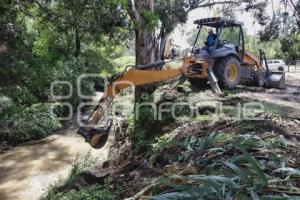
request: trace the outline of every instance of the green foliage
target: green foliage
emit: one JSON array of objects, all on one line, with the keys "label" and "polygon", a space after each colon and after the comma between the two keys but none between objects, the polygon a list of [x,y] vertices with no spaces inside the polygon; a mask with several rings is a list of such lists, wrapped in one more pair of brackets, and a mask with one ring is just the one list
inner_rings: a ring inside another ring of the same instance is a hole
[{"label": "green foliage", "polygon": [[156,138],[156,142],[152,144],[152,150],[154,154],[160,153],[163,150],[175,144],[176,142],[174,138],[174,137],[171,136],[173,135],[165,134],[161,136]]},{"label": "green foliage", "polygon": [[8,118],[12,116],[16,113],[22,111],[22,108],[15,105],[15,104],[10,97],[6,96],[7,95],[0,94],[0,111],[2,123],[3,123],[3,120]]},{"label": "green foliage", "polygon": [[132,114],[128,119],[128,126],[126,130],[126,134],[131,138],[134,143],[134,148],[136,152],[138,152],[143,149],[146,145],[147,144],[146,140],[145,131],[141,130],[136,128],[136,123],[134,115]]},{"label": "green foliage", "polygon": [[124,56],[113,60],[114,64],[115,64],[114,66],[121,71],[122,70],[124,70],[124,67],[132,65],[134,66],[135,64],[135,57],[133,56]]},{"label": "green foliage", "polygon": [[58,60],[60,56],[58,51],[59,47],[59,46],[57,43],[58,36],[58,34],[52,32],[48,29],[43,29],[39,35],[40,36],[36,37],[34,43],[33,41],[33,46],[32,50],[34,55],[43,63],[54,63]]},{"label": "green foliage", "polygon": [[88,153],[78,158],[74,163],[71,171],[69,175],[66,180],[59,180],[55,185],[51,185],[48,190],[47,194],[41,199],[46,200],[71,200],[75,199],[82,200],[88,199],[97,200],[112,200],[117,199],[117,194],[110,191],[107,183],[103,185],[92,185],[89,187],[81,187],[75,191],[73,188],[75,183],[82,172],[90,168],[95,165],[96,161],[92,155],[90,151]]},{"label": "green foliage", "polygon": [[[246,36],[245,40],[246,42],[245,48],[251,52],[252,52],[256,55],[259,55],[259,49],[264,49],[266,53],[267,59],[270,59],[275,58],[276,54],[276,52],[279,52],[280,47],[280,43],[278,43],[278,40],[274,40],[276,41],[276,43],[268,42],[264,42],[260,41],[258,37],[252,36]],[[274,45],[275,43],[275,47]],[[278,46],[279,45],[279,48]]]},{"label": "green foliage", "polygon": [[157,0],[155,3],[155,11],[159,17],[163,27],[167,33],[170,33],[175,28],[178,23],[184,23],[187,19],[188,12],[185,8],[184,3],[187,1],[179,0],[173,1]]},{"label": "green foliage", "polygon": [[67,192],[63,192],[71,188],[79,176],[81,172],[85,171],[86,170],[95,165],[95,159],[92,155],[90,151],[88,153],[78,158],[73,164],[73,166],[69,175],[66,180],[59,180],[55,185],[51,185],[48,190],[47,194],[43,197],[44,200],[65,199],[75,199],[72,197],[75,197],[79,199],[83,199],[87,197],[89,197],[93,199],[96,199],[93,197],[99,197],[101,200],[101,197],[109,197],[109,193],[105,187],[101,186],[96,186],[98,185],[93,186],[90,188],[84,189],[74,192],[75,191]]},{"label": "green foliage", "polygon": [[146,24],[146,29],[151,30],[149,31],[156,29],[154,28],[158,25],[158,21],[159,19],[155,12],[154,12],[147,10],[142,10],[142,13],[141,11],[144,20],[145,26]]},{"label": "green foliage", "polygon": [[[66,60],[59,61],[58,64],[57,79],[58,80],[68,81],[73,87],[73,92],[71,98],[66,101],[70,102],[73,105],[78,105],[83,100],[78,96],[77,91],[77,78],[81,75],[87,73],[89,73],[89,66],[85,65],[85,59],[84,59],[80,57],[79,58],[75,58]],[[92,79],[84,78],[86,79],[82,79],[80,87],[81,87],[81,90],[84,95],[92,95],[94,91],[94,83]],[[61,87],[57,89],[58,94],[65,95],[69,93],[69,88],[67,87]]]},{"label": "green foliage", "polygon": [[78,177],[81,172],[88,169],[94,165],[95,165],[96,160],[93,157],[90,151],[84,155],[80,157],[74,163],[71,171],[70,174],[67,179],[62,186],[60,186],[61,189],[66,188],[72,185]]},{"label": "green foliage", "polygon": [[281,49],[282,43],[278,40],[280,39],[276,39],[269,41],[265,42],[260,40],[259,37],[255,36],[246,35],[245,38],[245,48],[251,52],[258,56],[259,54],[259,49],[263,49],[265,51],[267,59],[278,59],[283,58],[283,54],[281,53]]},{"label": "green foliage", "polygon": [[66,193],[58,194],[60,195],[52,196],[45,199],[49,200],[75,200],[73,199],[80,200],[84,200],[88,199],[95,200],[114,200],[118,198],[105,186],[97,185],[93,185],[91,186],[86,188],[82,188],[77,191],[72,190],[72,191]]},{"label": "green foliage", "polygon": [[[111,0],[95,0],[87,1],[81,0],[76,3],[68,0],[58,0],[54,2],[42,1],[37,5],[33,0],[33,3],[22,2],[21,6],[27,9],[30,7],[37,7],[34,17],[42,21],[43,24],[50,26],[52,31],[61,35],[60,37],[67,40],[68,42],[67,48],[60,48],[69,55],[71,52],[75,57],[79,56],[84,48],[84,44],[92,44],[98,42],[103,42],[103,38],[109,34],[111,41],[119,42],[126,37],[127,33],[122,28],[127,27],[126,14],[119,6],[125,4],[121,1],[117,0],[109,1]],[[61,40],[61,43],[65,41]],[[56,40],[59,41],[58,37]]]},{"label": "green foliage", "polygon": [[165,150],[177,144],[177,142],[174,137],[173,135],[167,134],[163,134],[162,136],[156,137],[156,141],[152,143],[152,152],[150,160],[151,163],[155,163],[155,162],[158,158],[160,155],[164,154],[164,150]]},{"label": "green foliage", "polygon": [[[149,146],[149,142],[154,136],[163,134],[163,128],[170,125],[176,121],[171,112],[172,104],[167,104],[169,100],[166,93],[160,93],[158,91],[153,94],[148,96],[148,99],[143,101],[136,104],[135,109],[136,114],[135,119],[133,115],[129,118],[129,126],[127,132],[130,136],[134,142],[137,152]],[[175,109],[175,114],[177,117],[182,116],[189,115],[190,109],[185,105],[181,106],[177,106]],[[159,118],[157,109],[161,107],[161,109],[170,110],[167,112],[163,112]],[[154,95],[158,96],[160,98],[154,100]],[[159,106],[164,103],[167,103],[162,106]]]},{"label": "green foliage", "polygon": [[[135,109],[139,109],[134,112],[136,112],[135,116],[131,116],[131,122],[129,123],[131,128],[131,129],[128,130],[131,131],[131,135],[132,139],[134,142],[134,148],[136,152],[140,152],[142,149],[146,148],[149,144],[147,140],[148,136],[155,131],[155,122],[156,122],[155,118],[156,118],[154,110],[152,106],[150,105],[143,105],[139,106],[138,102],[135,107]],[[153,96],[150,96],[150,98],[146,100],[149,102],[153,102]],[[142,103],[147,103],[146,102]]]},{"label": "green foliage", "polygon": [[139,106],[138,111],[138,115],[136,116],[131,116],[129,120],[129,126],[127,132],[130,136],[134,142],[134,149],[138,152],[139,152],[148,146],[147,137],[155,131],[157,126],[155,113],[153,109],[150,105],[142,105],[144,106]]},{"label": "green foliage", "polygon": [[2,127],[3,127],[0,132],[0,140],[9,142],[10,143],[15,144],[26,141],[34,139],[39,139],[49,135],[54,131],[60,127],[61,125],[56,116],[51,112],[50,105],[44,104],[35,104],[30,107],[25,109],[22,107],[12,104],[11,105],[2,110],[1,111],[1,117],[0,119]]},{"label": "green foliage", "polygon": [[9,96],[12,100],[14,102],[19,105],[25,105],[29,106],[38,102],[37,98],[31,93],[27,87],[21,86],[15,85],[17,86],[9,87],[5,87],[0,89],[0,90],[4,95]]},{"label": "green foliage", "polygon": [[[187,184],[178,190],[174,190],[177,192],[167,193],[150,198],[153,199],[160,200],[165,198],[166,199],[222,199],[226,198],[226,194],[230,194],[228,196],[235,191],[239,189],[239,186],[235,182],[233,177],[217,176],[195,175],[188,176],[173,176],[169,178],[175,180],[178,178],[191,184],[191,185]],[[195,186],[192,185],[195,184]]]},{"label": "green foliage", "polygon": [[292,64],[292,63],[295,64],[295,60],[299,59],[300,55],[300,34],[298,33],[299,34],[286,35],[281,38],[280,41],[282,45],[281,50],[283,51],[284,55],[284,57],[287,63]]},{"label": "green foliage", "polygon": [[[124,50],[122,41],[128,32],[119,28],[126,27],[124,11],[118,8],[121,1],[80,1],[75,4],[67,0],[51,2],[45,1],[10,1],[2,0],[0,10],[5,14],[0,24],[1,40],[7,49],[4,53],[0,52],[0,60],[2,64],[0,68],[1,79],[0,84],[0,93],[10,100],[10,106],[1,106],[1,125],[5,126],[1,133],[1,138],[16,143],[41,138],[50,134],[60,126],[56,115],[51,116],[47,102],[56,103],[57,99],[52,99],[50,93],[50,87],[53,81],[68,81],[74,88],[71,98],[64,100],[75,106],[83,101],[77,94],[77,78],[82,74],[93,73],[98,74],[104,70],[108,76],[119,70],[114,68],[112,60],[122,55]],[[95,78],[84,78],[81,82],[81,91],[86,95],[92,95],[95,88],[99,89],[103,88],[103,83]],[[69,95],[69,88],[64,85],[55,85],[55,95]],[[62,107],[56,107],[55,113],[62,116],[66,110]],[[35,107],[39,103],[46,105],[47,109]],[[113,18],[108,17],[113,13]]]}]

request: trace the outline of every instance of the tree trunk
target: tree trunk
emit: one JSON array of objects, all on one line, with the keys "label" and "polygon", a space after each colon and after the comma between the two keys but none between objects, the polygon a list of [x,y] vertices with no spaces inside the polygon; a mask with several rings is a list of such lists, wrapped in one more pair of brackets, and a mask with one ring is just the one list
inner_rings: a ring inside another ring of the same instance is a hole
[{"label": "tree trunk", "polygon": [[[136,33],[136,42],[135,46],[136,52],[136,65],[152,63],[156,61],[156,45],[155,39],[154,32],[150,32],[146,30],[137,30]],[[135,101],[140,103],[142,94],[145,90],[146,89],[142,87],[136,87],[135,94]]]},{"label": "tree trunk", "polygon": [[154,32],[150,32],[146,30],[136,30],[136,42],[135,46],[136,50],[136,64],[148,64],[156,61],[156,39],[154,35]]},{"label": "tree trunk", "polygon": [[[146,29],[147,25],[142,15],[142,12],[146,10],[149,11],[153,11],[154,13],[154,0],[129,0],[130,10],[129,9],[129,14],[133,21],[136,21],[138,25],[135,31],[135,44],[136,62],[136,66],[142,64],[147,64],[152,63],[156,61],[156,45],[155,30],[150,30]],[[138,102],[141,100],[140,96],[141,98],[142,89],[138,87],[136,88],[135,97],[135,101]]]}]

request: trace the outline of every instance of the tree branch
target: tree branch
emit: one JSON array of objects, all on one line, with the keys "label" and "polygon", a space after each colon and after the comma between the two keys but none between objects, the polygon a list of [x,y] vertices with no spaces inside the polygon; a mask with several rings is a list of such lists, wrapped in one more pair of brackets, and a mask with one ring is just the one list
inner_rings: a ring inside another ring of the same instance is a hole
[{"label": "tree branch", "polygon": [[201,4],[196,7],[197,8],[209,7],[217,5],[228,4],[239,4],[239,2],[237,1],[228,1],[226,0],[224,1],[210,2],[205,4]]},{"label": "tree branch", "polygon": [[133,20],[140,21],[141,19],[140,13],[137,11],[135,3],[135,0],[128,0],[130,8],[128,11],[129,14],[132,19]]},{"label": "tree branch", "polygon": [[296,6],[292,0],[290,0],[290,2],[292,5],[295,11],[295,16],[294,16],[299,28],[300,28],[300,20],[298,19],[298,15],[300,15],[300,10],[298,10]]}]

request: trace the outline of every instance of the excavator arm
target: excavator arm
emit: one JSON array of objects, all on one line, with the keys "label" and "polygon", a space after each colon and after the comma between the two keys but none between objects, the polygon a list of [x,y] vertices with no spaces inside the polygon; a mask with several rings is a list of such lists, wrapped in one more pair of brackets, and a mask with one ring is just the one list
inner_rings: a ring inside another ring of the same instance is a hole
[{"label": "excavator arm", "polygon": [[126,88],[133,86],[140,86],[148,84],[156,83],[164,81],[171,80],[175,79],[181,76],[183,72],[182,72],[181,68],[176,69],[156,70],[151,70],[153,71],[134,69],[132,68],[119,77],[117,80],[108,85],[106,92],[100,100],[98,105],[91,116],[88,120],[88,124],[92,125],[97,123],[101,118],[105,111],[116,95]]},{"label": "excavator arm", "polygon": [[171,80],[177,79],[184,74],[182,68],[172,69],[168,68],[163,70],[144,70],[132,68],[126,71],[115,80],[108,84],[105,92],[101,99],[100,99],[98,104],[88,119],[85,125],[79,129],[79,133],[85,137],[87,141],[89,141],[94,148],[98,143],[100,139],[99,135],[104,134],[105,131],[95,129],[94,127],[102,117],[105,113],[107,109],[117,94],[118,94],[123,90],[129,87],[136,86],[142,86],[148,84],[156,83]]}]

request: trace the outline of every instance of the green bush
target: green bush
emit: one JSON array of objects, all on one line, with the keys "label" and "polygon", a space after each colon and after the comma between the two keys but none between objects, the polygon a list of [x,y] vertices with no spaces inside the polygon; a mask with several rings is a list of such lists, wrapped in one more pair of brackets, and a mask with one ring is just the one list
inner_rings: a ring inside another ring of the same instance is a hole
[{"label": "green bush", "polygon": [[51,83],[55,80],[57,80],[58,75],[57,70],[58,70],[56,65],[52,63],[53,64],[47,63],[33,63],[29,64],[24,62],[19,62],[20,67],[19,72],[20,75],[22,79],[22,83],[21,84],[25,87],[40,101],[46,102],[49,98],[50,94],[50,89]]},{"label": "green bush", "polygon": [[75,199],[82,200],[88,199],[103,200],[108,200],[113,199],[111,200],[118,198],[112,194],[107,185],[93,185],[87,188],[81,188],[78,190],[72,190],[72,186],[73,186],[80,174],[82,172],[95,165],[95,157],[94,159],[89,151],[87,154],[81,157],[74,162],[72,169],[68,177],[64,182],[60,181],[54,185],[49,187],[48,193],[41,199],[48,200],[71,200]]},{"label": "green bush", "polygon": [[[134,149],[138,152],[145,148],[148,145],[147,138],[149,135],[153,135],[153,133],[157,131],[158,126],[154,110],[153,109],[150,105],[144,105],[138,106],[137,104],[136,109],[138,109],[138,116],[136,116],[132,115],[129,119],[129,125],[127,131],[127,132],[131,138],[134,142]],[[150,97],[147,101],[151,103],[153,101],[153,97],[151,95]],[[142,103],[146,103],[146,101],[145,102]]]},{"label": "green bush", "polygon": [[73,199],[80,200],[84,200],[88,199],[95,200],[115,200],[117,197],[113,194],[104,186],[97,185],[93,185],[93,186],[86,188],[81,188],[81,189],[77,191],[73,190],[69,192],[65,193],[61,193],[57,195],[52,197],[53,198],[47,198],[50,200],[75,200]]},{"label": "green bush", "polygon": [[[147,104],[139,106],[138,107],[138,103],[135,109],[138,109],[138,117],[133,115],[129,118],[128,123],[129,125],[127,129],[127,133],[133,141],[134,145],[134,149],[139,152],[150,145],[149,140],[154,137],[162,134],[163,128],[175,122],[175,120],[171,112],[162,113],[161,119],[158,119],[157,110],[150,105]],[[159,108],[161,103],[167,102],[166,100],[159,99],[158,102],[154,101],[153,94],[148,96],[149,98],[141,103],[156,103],[156,108]],[[178,106],[176,109],[176,115],[179,116],[187,115],[189,110],[184,106]],[[171,104],[167,104],[163,106],[163,109],[170,109],[171,111],[172,106]]]},{"label": "green bush", "polygon": [[[8,107],[2,110],[1,113],[0,123],[2,127],[0,131],[0,141],[6,141],[10,143],[15,144],[22,142],[28,141],[34,139],[39,139],[47,136],[53,133],[57,129],[62,126],[57,117],[57,116],[52,113],[49,104],[35,104],[30,107],[26,109],[23,108],[14,104],[13,104]],[[3,116],[2,113],[6,113]]]},{"label": "green bush", "polygon": [[[14,102],[21,105],[25,105],[29,106],[35,103],[37,103],[37,98],[31,93],[29,89],[23,86],[21,86],[15,85],[17,86],[5,87],[0,89],[1,93],[2,93],[7,96],[10,97],[13,101]],[[1,94],[0,95],[1,97]]]},{"label": "green bush", "polygon": [[156,142],[152,144],[152,150],[154,154],[158,154],[159,153],[163,150],[175,144],[176,142],[174,138],[174,136],[167,134],[165,134],[161,136],[156,138]]},{"label": "green bush", "polygon": [[[70,82],[73,88],[73,92],[71,98],[65,100],[75,106],[82,102],[77,93],[77,78],[83,74],[94,73],[98,74],[100,70],[98,66],[93,64],[89,64],[85,58],[81,57],[70,57],[68,58],[62,58],[53,62],[49,63],[45,62],[41,62],[38,67],[32,66],[25,63],[22,64],[22,69],[21,73],[22,75],[23,85],[22,89],[27,88],[31,93],[38,101],[32,103],[41,102],[46,102],[51,100],[50,90],[51,84],[55,81],[65,81]],[[81,80],[81,91],[83,91],[85,95],[92,95],[94,91],[95,78],[86,78]],[[64,84],[55,85],[55,95],[60,95],[64,96],[69,94],[69,88]],[[10,92],[14,94],[14,91]]]},{"label": "green bush", "polygon": [[133,56],[123,56],[121,57],[113,60],[113,61],[118,71],[120,71],[124,70],[126,66],[133,65],[135,65],[135,57]]},{"label": "green bush", "polygon": [[5,95],[1,94],[0,95],[0,112],[1,116],[0,114],[1,118],[7,117],[5,116],[10,115],[9,112],[9,108],[13,106],[14,104],[12,100],[12,99]]},{"label": "green bush", "polygon": [[135,118],[133,114],[129,117],[128,122],[128,126],[126,130],[126,134],[130,137],[134,144],[134,148],[136,152],[137,152],[141,151],[145,146],[146,148],[147,143],[146,138],[146,131],[141,128],[140,121],[136,120],[135,119]]}]

